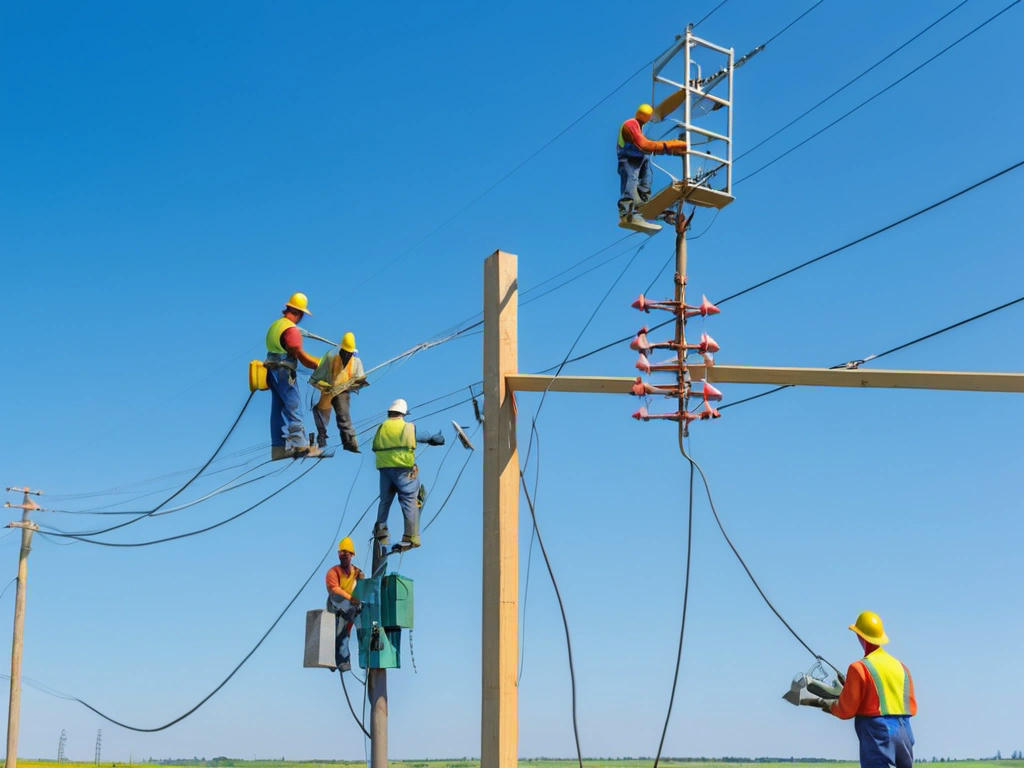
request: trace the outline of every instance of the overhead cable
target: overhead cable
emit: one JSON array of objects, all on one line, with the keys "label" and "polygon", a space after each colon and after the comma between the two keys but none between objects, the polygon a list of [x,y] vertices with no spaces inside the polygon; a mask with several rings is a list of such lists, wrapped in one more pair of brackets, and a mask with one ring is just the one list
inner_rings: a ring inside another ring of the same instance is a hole
[{"label": "overhead cable", "polygon": [[783,616],[769,598],[754,576],[752,572],[727,533],[716,509],[707,478],[701,466],[680,446],[683,455],[694,469],[700,474],[713,516],[724,539],[762,599],[779,620],[796,640],[817,660],[825,663],[838,673],[842,674],[840,670],[827,659],[819,654],[810,647]]},{"label": "overhead cable", "polygon": [[1021,0],[1015,0],[993,15],[929,58],[837,118],[750,173],[736,180],[734,186],[753,177],[845,119],[878,97],[887,92],[973,35],[994,20],[1021,2]]},{"label": "overhead cable", "polygon": [[961,0],[958,4],[940,16],[910,38],[847,82],[820,100],[812,106],[734,158],[734,162],[738,162],[742,158],[751,153],[823,105],[913,42],[957,10],[965,5],[969,0]]},{"label": "overhead cable", "polygon": [[[129,725],[107,715],[79,697],[61,693],[51,688],[47,690],[38,683],[34,686],[47,693],[68,700],[77,702],[107,721],[133,731],[149,733],[165,730],[187,718],[201,707],[211,698],[223,688],[253,655],[276,627],[287,612],[297,600],[327,559],[335,551],[335,543],[342,528],[348,507],[348,498],[336,529],[332,537],[330,546],[293,596],[252,648],[219,684],[189,710],[169,722],[154,728],[145,728]],[[375,498],[364,510],[356,524],[363,519],[376,500]]]},{"label": "overhead cable", "polygon": [[[1024,295],[1014,299],[909,341],[890,348],[880,353],[869,355],[861,359],[835,365],[831,367],[837,369],[850,368],[859,368],[861,364],[886,356],[970,323],[1024,301]],[[719,406],[718,410],[721,410],[746,403],[791,387],[796,385],[781,385],[746,398],[730,403]]]},{"label": "overhead cable", "polygon": [[229,517],[214,524],[193,531],[150,540],[135,542],[112,542],[89,538],[94,534],[78,534],[69,532],[39,530],[39,534],[45,537],[53,537],[66,538],[107,547],[133,548],[147,546],[169,542],[201,534],[220,527],[239,518],[257,508],[295,483],[319,465],[320,460],[316,460],[309,467],[280,487],[243,510]]}]

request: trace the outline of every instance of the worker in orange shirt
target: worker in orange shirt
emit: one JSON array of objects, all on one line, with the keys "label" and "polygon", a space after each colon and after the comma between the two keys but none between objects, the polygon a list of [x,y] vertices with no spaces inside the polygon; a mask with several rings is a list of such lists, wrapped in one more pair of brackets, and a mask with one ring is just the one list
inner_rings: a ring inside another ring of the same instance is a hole
[{"label": "worker in orange shirt", "polygon": [[339,564],[329,569],[326,575],[326,586],[328,594],[326,610],[336,615],[336,636],[335,657],[337,669],[342,672],[351,670],[349,646],[348,642],[354,620],[363,606],[354,595],[357,580],[364,578],[364,573],[351,562],[356,552],[351,538],[347,537],[340,542],[338,550]]},{"label": "worker in orange shirt", "polygon": [[637,208],[650,199],[652,176],[650,164],[650,154],[685,154],[687,146],[685,142],[677,140],[663,141],[650,141],[643,135],[643,127],[653,117],[653,108],[647,104],[641,104],[634,117],[625,121],[619,128],[617,146],[618,171],[620,176],[620,195],[618,206],[621,227],[652,233],[660,230],[660,226],[645,220]]},{"label": "worker in orange shirt", "polygon": [[912,768],[914,739],[909,718],[917,714],[917,705],[912,677],[907,667],[880,647],[889,642],[881,618],[873,612],[863,612],[849,628],[856,633],[864,652],[864,658],[850,665],[840,696],[835,703],[823,707],[824,711],[842,719],[855,718],[855,727],[860,745],[860,763],[863,768]]}]

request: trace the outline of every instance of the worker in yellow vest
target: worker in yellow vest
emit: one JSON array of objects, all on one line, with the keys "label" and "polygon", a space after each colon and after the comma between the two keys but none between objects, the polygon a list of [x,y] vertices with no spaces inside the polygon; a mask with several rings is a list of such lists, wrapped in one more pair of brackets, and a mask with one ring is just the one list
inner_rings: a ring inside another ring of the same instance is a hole
[{"label": "worker in yellow vest", "polygon": [[352,538],[346,537],[338,544],[339,565],[334,566],[326,573],[327,601],[327,611],[336,614],[336,640],[335,653],[336,667],[343,672],[351,669],[349,647],[348,642],[354,620],[362,607],[361,602],[354,595],[357,580],[364,578],[364,573],[351,562],[356,553]]},{"label": "worker in yellow vest", "polygon": [[322,393],[313,410],[317,433],[317,446],[322,449],[327,445],[328,434],[327,425],[333,408],[344,451],[359,453],[358,442],[350,417],[350,394],[368,385],[361,360],[357,356],[356,341],[353,332],[345,332],[338,351],[332,350],[324,355],[308,381]]},{"label": "worker in yellow vest", "polygon": [[302,335],[297,326],[305,314],[309,314],[307,296],[302,293],[294,293],[289,299],[282,312],[282,317],[271,323],[266,336],[267,356],[264,364],[268,371],[267,380],[272,396],[270,419],[271,443],[271,459],[279,459],[304,455],[319,455],[319,448],[308,444],[301,416],[301,402],[296,380],[297,366],[300,362],[308,368],[315,369],[319,363],[318,359],[307,354],[302,348]]},{"label": "worker in yellow vest", "polygon": [[860,745],[860,763],[863,768],[912,768],[914,738],[909,719],[918,712],[912,677],[906,666],[880,647],[890,641],[885,632],[882,620],[876,613],[863,612],[849,629],[856,633],[864,652],[864,658],[850,665],[838,701],[824,707],[824,711],[842,719],[855,718],[855,727]]},{"label": "worker in yellow vest", "polygon": [[419,517],[418,499],[421,485],[419,479],[415,456],[416,442],[443,446],[445,441],[441,431],[421,438],[414,424],[405,421],[409,407],[404,399],[398,398],[388,407],[387,420],[380,425],[374,437],[372,448],[376,455],[376,467],[379,471],[380,481],[380,498],[377,518],[374,529],[374,538],[385,546],[390,542],[387,521],[390,507],[397,493],[404,518],[404,532],[401,543],[395,546],[398,551],[420,546]]}]

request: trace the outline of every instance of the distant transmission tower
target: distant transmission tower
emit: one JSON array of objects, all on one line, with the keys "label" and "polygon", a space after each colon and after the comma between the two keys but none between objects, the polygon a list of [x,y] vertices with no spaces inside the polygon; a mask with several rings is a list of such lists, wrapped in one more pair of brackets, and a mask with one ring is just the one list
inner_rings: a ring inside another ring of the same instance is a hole
[{"label": "distant transmission tower", "polygon": [[67,739],[67,734],[66,729],[62,729],[59,738],[57,756],[57,763],[60,764],[66,762],[65,753],[65,747]]},{"label": "distant transmission tower", "polygon": [[95,765],[99,766],[101,761],[102,732],[102,729],[98,729],[97,734],[95,748]]}]

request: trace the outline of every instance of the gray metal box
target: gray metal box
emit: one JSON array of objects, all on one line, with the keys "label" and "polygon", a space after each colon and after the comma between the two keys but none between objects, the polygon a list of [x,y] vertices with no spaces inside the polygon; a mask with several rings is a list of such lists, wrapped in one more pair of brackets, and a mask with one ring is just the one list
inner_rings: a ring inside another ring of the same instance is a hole
[{"label": "gray metal box", "polygon": [[305,649],[303,667],[308,668],[335,668],[336,616],[326,610],[309,610],[306,615]]}]

